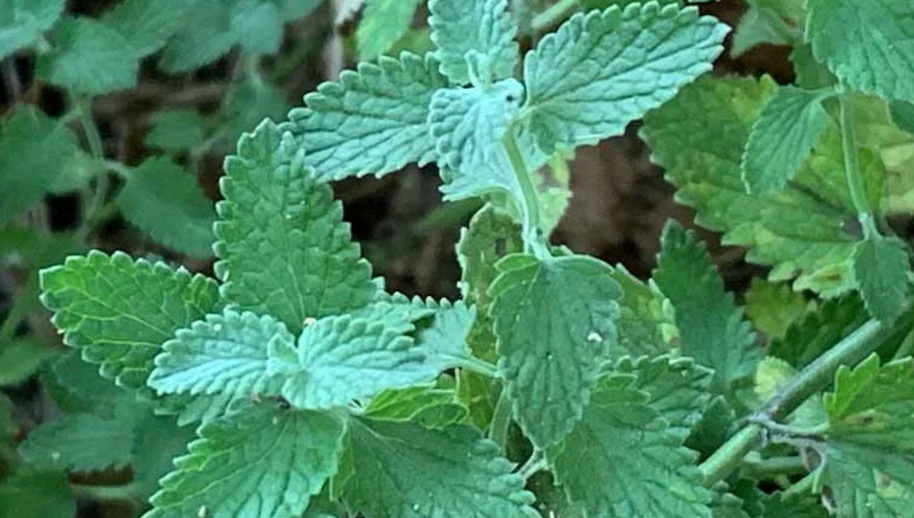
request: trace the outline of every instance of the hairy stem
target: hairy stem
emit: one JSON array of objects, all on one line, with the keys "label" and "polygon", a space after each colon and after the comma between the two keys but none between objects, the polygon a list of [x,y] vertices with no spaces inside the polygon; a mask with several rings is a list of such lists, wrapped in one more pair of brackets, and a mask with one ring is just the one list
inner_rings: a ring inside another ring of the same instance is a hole
[{"label": "hairy stem", "polygon": [[828,386],[840,366],[856,364],[870,354],[888,337],[892,330],[874,320],[869,320],[802,370],[796,377],[765,404],[760,412],[738,431],[700,466],[707,487],[713,486],[717,482],[725,478],[741,465],[746,455],[753,450],[763,431],[763,427],[758,423],[765,420],[781,420],[786,417],[811,396]]},{"label": "hairy stem", "polygon": [[846,178],[852,202],[862,227],[865,237],[872,237],[878,234],[866,194],[865,185],[860,170],[858,151],[852,111],[849,105],[847,92],[838,97],[839,102],[840,122]]},{"label": "hairy stem", "polygon": [[577,9],[580,5],[580,0],[560,0],[543,12],[533,17],[531,27],[534,32],[539,32],[550,28],[560,20],[567,18],[572,10]]},{"label": "hairy stem", "polygon": [[467,354],[466,355],[458,356],[453,359],[455,366],[492,378],[498,377],[498,371],[496,366],[486,361]]},{"label": "hairy stem", "polygon": [[507,439],[512,418],[512,404],[507,395],[507,389],[503,388],[495,407],[488,434],[489,439],[500,445],[503,451],[507,443]]},{"label": "hairy stem", "polygon": [[539,203],[538,196],[512,128],[509,129],[504,139],[505,147],[516,178],[523,194],[524,208],[523,206],[524,217],[523,226],[525,249],[528,252],[532,251],[538,257],[548,256],[548,248],[541,242],[539,230]]},{"label": "hairy stem", "polygon": [[[97,218],[97,214],[102,210],[109,187],[109,179],[106,172],[101,172],[95,179],[96,183],[94,189],[85,205],[81,224],[77,234],[82,238],[86,236]],[[105,159],[102,141],[99,131],[92,117],[90,100],[81,100],[77,102],[79,109],[79,121],[85,135],[92,157],[97,161],[101,162]]]},{"label": "hairy stem", "polygon": [[743,464],[742,471],[748,476],[752,478],[763,479],[769,479],[781,475],[793,475],[802,474],[807,472],[807,468],[802,458],[798,456],[790,456],[788,457],[776,457],[764,459],[760,458],[754,459],[746,459]]},{"label": "hairy stem", "polygon": [[548,467],[548,463],[543,451],[537,449],[518,470],[518,474],[522,476],[526,480],[536,473]]}]

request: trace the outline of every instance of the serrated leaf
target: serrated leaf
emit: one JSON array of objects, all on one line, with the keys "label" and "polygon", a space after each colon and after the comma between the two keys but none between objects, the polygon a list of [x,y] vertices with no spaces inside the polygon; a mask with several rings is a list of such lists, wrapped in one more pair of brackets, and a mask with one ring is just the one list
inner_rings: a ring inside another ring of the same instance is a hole
[{"label": "serrated leaf", "polygon": [[368,518],[423,518],[431,516],[438,518],[534,518],[539,515],[528,505],[533,504],[533,495],[525,490],[523,478],[512,472],[512,463],[500,456],[497,445],[481,437],[479,432],[468,426],[452,426],[439,430],[430,430],[409,422],[394,422],[357,418],[350,421],[345,441],[346,449],[340,466],[341,494],[348,505]]},{"label": "serrated leaf", "polygon": [[654,283],[644,283],[637,279],[620,264],[613,268],[613,279],[622,287],[623,297],[619,302],[620,316],[618,323],[618,344],[612,352],[614,359],[627,355],[637,358],[643,356],[658,356],[669,352],[675,348],[679,332],[676,325],[674,309],[670,302],[660,291]]},{"label": "serrated leaf", "polygon": [[768,354],[783,359],[799,370],[806,366],[866,321],[867,315],[862,303],[856,296],[823,301],[815,310],[807,312],[805,316],[788,327],[784,337],[772,341],[768,349]]},{"label": "serrated leaf", "polygon": [[75,137],[69,128],[51,119],[39,110],[30,106],[24,105],[15,109],[11,115],[4,119],[0,132],[0,185],[4,185],[0,192],[0,225],[4,225],[41,199],[45,189],[58,177],[66,161],[76,154],[78,150]]},{"label": "serrated leaf", "polygon": [[654,358],[643,357],[639,359],[624,358],[613,366],[613,372],[633,374],[637,377],[630,387],[648,394],[647,405],[658,412],[667,422],[670,427],[687,434],[699,421],[711,398],[709,391],[713,373],[709,370],[696,364],[691,358],[671,358],[666,355]]},{"label": "serrated leaf", "polygon": [[38,73],[42,78],[50,83],[67,89],[74,93],[86,95],[99,95],[131,88],[136,84],[140,56],[127,38],[119,32],[98,20],[82,17],[64,17],[55,27],[53,39],[53,49],[39,57],[37,68]]},{"label": "serrated leaf", "polygon": [[440,89],[432,97],[429,109],[429,128],[431,136],[435,139],[439,166],[448,183],[441,188],[446,200],[459,200],[477,196],[497,190],[505,191],[519,207],[523,208],[523,195],[502,142],[523,97],[523,86],[515,79],[507,79],[485,88]]},{"label": "serrated leaf", "polygon": [[507,393],[512,402],[515,417],[527,437],[540,449],[554,444],[571,431],[587,406],[590,391],[596,382],[600,360],[608,357],[610,346],[616,342],[615,322],[619,311],[616,301],[621,297],[621,290],[612,278],[612,271],[607,265],[590,257],[570,256],[539,260],[530,255],[512,254],[497,263],[500,274],[489,290],[494,302],[490,309],[498,342],[499,368],[506,382]]},{"label": "serrated leaf", "polygon": [[739,24],[736,28],[730,52],[731,57],[738,58],[747,52],[762,44],[785,45],[791,44],[781,34],[772,27],[760,8],[751,5],[740,19]]},{"label": "serrated leaf", "polygon": [[583,505],[586,516],[613,518],[650,518],[661,516],[672,518],[710,517],[711,493],[702,486],[701,476],[695,464],[696,455],[682,445],[688,430],[667,427],[667,423],[648,403],[648,394],[631,387],[635,377],[629,375],[614,375],[602,380],[581,420],[565,439],[547,452],[557,483],[561,485],[571,502]]},{"label": "serrated leaf", "polygon": [[892,121],[901,129],[909,133],[914,134],[914,103],[902,101],[893,101],[889,104]]},{"label": "serrated leaf", "polygon": [[1,0],[0,5],[0,60],[16,51],[33,43],[46,31],[50,29],[59,18],[64,9],[66,0]]},{"label": "serrated leaf", "polygon": [[908,300],[908,276],[911,270],[910,261],[905,244],[900,239],[876,235],[864,239],[858,244],[854,259],[854,270],[860,292],[871,315],[880,321],[891,322],[906,309]]},{"label": "serrated leaf", "polygon": [[221,260],[216,266],[217,273],[225,282],[220,291],[232,305],[240,309],[273,316],[284,323],[292,333],[300,332],[306,319],[339,314],[368,305],[378,288],[371,280],[371,267],[360,255],[359,246],[351,241],[349,225],[343,222],[341,203],[334,201],[330,187],[315,182],[303,165],[295,142],[269,121],[264,121],[254,133],[243,136],[238,145],[237,155],[229,157],[225,164],[226,176],[220,183],[225,200],[217,205],[220,219],[215,225],[216,253]]},{"label": "serrated leaf", "polygon": [[812,43],[813,52],[819,61],[826,63],[831,71],[845,83],[864,92],[873,93],[886,98],[914,101],[914,49],[910,43],[914,38],[914,4],[901,0],[873,0],[865,11],[859,10],[859,4],[853,0],[808,0],[809,16],[807,22],[807,37]]},{"label": "serrated leaf", "polygon": [[433,382],[439,371],[436,366],[427,364],[426,355],[406,334],[414,329],[407,321],[396,325],[345,316],[323,318],[308,326],[297,340],[297,364],[289,363],[283,367],[286,378],[281,391],[282,396],[297,408],[322,409],[345,406],[352,401],[372,396],[386,389],[401,388]]},{"label": "serrated leaf", "polygon": [[745,313],[757,330],[766,335],[771,339],[780,339],[784,338],[789,328],[804,317],[808,311],[815,307],[815,303],[807,300],[806,296],[802,293],[793,291],[787,283],[774,283],[758,278],[754,278],[745,294]]},{"label": "serrated leaf", "polygon": [[830,119],[822,104],[822,94],[790,86],[779,88],[764,104],[749,136],[741,166],[742,176],[748,191],[782,189],[794,178],[803,162],[828,126]]},{"label": "serrated leaf", "polygon": [[71,518],[75,515],[77,510],[75,498],[65,474],[58,471],[38,470],[23,468],[4,480],[0,488],[0,517],[7,518]]},{"label": "serrated leaf", "polygon": [[19,452],[26,461],[37,467],[48,469],[62,469],[76,471],[91,471],[125,467],[131,462],[134,435],[130,424],[113,417],[106,418],[89,414],[73,414],[43,425],[30,432],[26,440],[20,445]]},{"label": "serrated leaf", "polygon": [[418,423],[425,427],[438,429],[461,423],[466,420],[468,410],[457,402],[454,390],[430,387],[412,387],[405,389],[384,391],[373,398],[365,410],[364,415],[369,418],[393,421]]},{"label": "serrated leaf", "polygon": [[303,515],[311,496],[318,493],[326,480],[336,472],[344,427],[337,418],[324,413],[305,411],[292,411],[264,404],[249,406],[202,427],[199,431],[200,438],[189,445],[188,454],[175,460],[176,470],[162,479],[161,488],[150,500],[154,507],[143,518],[183,518],[200,514],[213,518],[262,517],[291,518]]},{"label": "serrated leaf", "polygon": [[227,393],[237,397],[245,397],[257,395],[277,395],[281,386],[270,366],[271,352],[293,349],[294,338],[284,325],[268,315],[259,316],[249,312],[239,313],[228,310],[221,314],[210,314],[203,320],[196,321],[189,327],[177,331],[175,337],[164,344],[155,362],[156,366],[149,378],[148,385],[162,394],[171,393],[208,394]]},{"label": "serrated leaf", "polygon": [[429,103],[435,91],[446,86],[447,82],[437,69],[439,63],[430,57],[424,58],[404,52],[399,59],[381,57],[377,64],[360,62],[357,71],[342,71],[339,81],[323,83],[318,90],[305,96],[306,107],[290,111],[291,128],[305,152],[305,164],[314,169],[317,178],[326,181],[371,174],[380,176],[397,170],[412,162],[424,165],[436,160],[435,143],[428,130]]},{"label": "serrated leaf", "polygon": [[517,29],[508,8],[507,0],[430,0],[429,5],[430,15],[429,24],[432,29],[432,40],[436,45],[435,55],[440,62],[440,69],[454,84],[465,85],[471,82],[472,77],[468,62],[472,57],[491,75],[487,77],[478,77],[480,81],[498,80],[512,77],[519,55],[519,48],[514,39]]},{"label": "serrated leaf", "polygon": [[523,241],[521,237],[521,227],[507,214],[490,205],[486,205],[473,216],[468,227],[461,230],[461,235],[457,247],[458,260],[461,266],[462,273],[459,285],[465,301],[477,307],[477,318],[468,339],[472,352],[483,359],[495,361],[495,338],[492,319],[489,315],[491,299],[487,291],[498,274],[495,264],[505,255],[523,252]]},{"label": "serrated leaf", "polygon": [[174,332],[209,313],[217,310],[220,305],[216,283],[202,276],[193,276],[183,269],[172,270],[162,263],[154,264],[144,260],[135,261],[125,254],[117,252],[110,256],[98,251],[93,251],[84,257],[71,257],[62,265],[43,270],[41,276],[42,302],[54,312],[53,323],[64,335],[64,344],[82,349],[84,360],[101,365],[100,372],[104,377],[117,380],[120,385],[132,388],[143,387],[153,367],[153,359],[160,350],[161,344],[171,338]]},{"label": "serrated leaf", "polygon": [[205,122],[202,116],[196,110],[182,109],[158,111],[153,117],[153,125],[145,140],[145,145],[168,151],[176,152],[194,148],[204,142],[206,135]]},{"label": "serrated leaf", "polygon": [[911,381],[914,364],[911,359],[889,363],[880,368],[878,357],[874,355],[853,369],[844,366],[837,372],[834,392],[825,396],[825,404],[829,421],[825,453],[827,478],[833,492],[839,518],[901,518],[909,515],[914,497],[914,432],[909,418],[914,412],[914,385]]},{"label": "serrated leaf", "polygon": [[387,53],[396,42],[406,34],[411,24],[417,7],[421,4],[423,0],[368,0],[360,19],[356,33],[357,46],[360,60],[365,61],[370,60]]},{"label": "serrated leaf", "polygon": [[656,2],[629,5],[623,11],[616,7],[574,15],[555,32],[544,37],[524,59],[524,73],[527,89],[526,111],[531,129],[543,151],[551,153],[558,144],[573,146],[594,144],[603,139],[622,134],[629,123],[674,97],[680,88],[711,69],[711,64],[723,50],[721,43],[729,28],[710,17],[699,17],[697,7],[681,9],[674,5],[660,7]]},{"label": "serrated leaf", "polygon": [[818,496],[810,494],[802,495],[791,494],[790,496],[780,492],[766,496],[763,500],[764,511],[763,518],[829,518],[831,515],[821,503]]},{"label": "serrated leaf", "polygon": [[116,203],[127,220],[147,234],[154,240],[180,252],[196,257],[208,257],[212,254],[213,226],[215,219],[214,203],[205,197],[195,177],[170,159],[163,157],[155,157],[147,160],[133,170],[116,199]]},{"label": "serrated leaf", "polygon": [[14,339],[0,343],[0,387],[7,385],[14,385],[24,382],[35,373],[43,361],[54,354],[54,349],[32,339],[24,339]]},{"label": "serrated leaf", "polygon": [[692,232],[688,232],[676,222],[670,221],[664,230],[662,238],[662,251],[658,258],[658,265],[653,274],[654,280],[660,289],[669,299],[675,309],[676,322],[680,330],[680,347],[683,354],[694,358],[698,363],[715,371],[712,390],[729,397],[734,383],[753,374],[761,353],[755,344],[755,335],[743,317],[742,309],[735,304],[733,295],[724,290],[723,281],[703,243],[699,242]]},{"label": "serrated leaf", "polygon": [[474,359],[468,345],[468,336],[476,319],[477,311],[474,306],[468,307],[462,300],[452,304],[446,301],[436,310],[432,319],[427,325],[420,328],[416,338],[416,345],[426,356],[426,363],[439,371],[461,366],[465,361]]},{"label": "serrated leaf", "polygon": [[[740,163],[751,128],[760,109],[776,87],[770,79],[728,78],[705,78],[683,89],[675,99],[646,116],[643,136],[653,150],[655,161],[667,169],[667,179],[678,187],[676,200],[698,210],[697,222],[706,228],[724,232],[723,244],[749,247],[747,261],[754,263],[774,266],[768,277],[773,281],[797,278],[793,287],[798,290],[810,289],[834,297],[854,288],[851,259],[858,238],[843,225],[857,215],[849,201],[843,165],[835,168],[843,159],[840,138],[836,133],[823,136],[826,147],[816,150],[789,187],[777,192],[747,194],[740,173]],[[861,167],[869,175],[871,164]]]},{"label": "serrated leaf", "polygon": [[116,30],[129,41],[138,56],[146,56],[155,52],[163,47],[171,36],[184,26],[186,20],[185,16],[194,5],[195,1],[126,0],[105,13],[101,20],[106,25]]}]

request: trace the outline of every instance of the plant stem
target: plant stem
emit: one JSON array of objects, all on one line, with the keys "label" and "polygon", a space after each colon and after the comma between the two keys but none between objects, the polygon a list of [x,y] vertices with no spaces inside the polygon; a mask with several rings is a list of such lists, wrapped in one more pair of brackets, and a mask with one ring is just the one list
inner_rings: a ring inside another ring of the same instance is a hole
[{"label": "plant stem", "polygon": [[504,450],[507,443],[507,439],[513,413],[512,404],[507,395],[507,389],[503,388],[495,407],[488,434],[489,438],[500,446]]},{"label": "plant stem", "polygon": [[539,202],[537,194],[512,128],[509,128],[504,140],[505,147],[516,178],[522,192],[524,205],[523,209],[524,215],[523,229],[524,235],[525,251],[532,252],[539,258],[549,255],[548,248],[541,241],[539,234]]},{"label": "plant stem", "polygon": [[536,473],[548,467],[548,464],[545,455],[542,451],[537,449],[533,453],[519,469],[517,473],[523,477],[526,480]]},{"label": "plant stem", "polygon": [[543,12],[533,17],[531,27],[534,32],[539,32],[552,27],[560,20],[565,19],[569,14],[569,12],[579,7],[581,0],[560,0]]},{"label": "plant stem", "polygon": [[497,367],[490,363],[470,355],[466,354],[467,355],[457,356],[453,358],[455,366],[493,378],[497,377],[498,375]]},{"label": "plant stem", "polygon": [[870,238],[879,235],[875,224],[866,194],[866,189],[860,171],[859,160],[853,116],[848,100],[848,95],[845,90],[838,98],[839,102],[840,122],[846,178],[852,202],[864,232],[864,237]]},{"label": "plant stem", "polygon": [[811,492],[813,490],[818,473],[817,471],[813,471],[794,484],[784,491],[783,495],[784,499],[790,495],[797,495]]},{"label": "plant stem", "polygon": [[874,320],[869,320],[802,370],[788,385],[783,388],[763,406],[762,410],[704,462],[699,467],[704,476],[705,486],[709,487],[724,479],[740,465],[747,454],[753,449],[763,430],[759,422],[766,420],[781,420],[786,417],[811,396],[828,386],[841,365],[852,365],[857,363],[875,350],[890,334],[892,330]]},{"label": "plant stem", "polygon": [[[103,208],[109,187],[109,179],[106,171],[97,175],[95,187],[93,192],[83,211],[82,221],[76,234],[82,238],[86,236],[96,220],[98,212]],[[80,112],[79,121],[87,140],[92,157],[99,162],[105,162],[104,149],[99,131],[92,117],[90,101],[86,100],[78,100],[77,104]]]},{"label": "plant stem", "polygon": [[790,456],[786,457],[776,457],[764,459],[759,458],[751,460],[745,459],[742,469],[749,477],[760,479],[769,479],[779,475],[794,475],[808,472],[806,466],[802,458],[798,456]]},{"label": "plant stem", "polygon": [[71,484],[71,488],[75,496],[82,498],[93,500],[109,501],[116,500],[133,500],[136,496],[138,492],[138,488],[133,484],[117,486],[98,486]]}]

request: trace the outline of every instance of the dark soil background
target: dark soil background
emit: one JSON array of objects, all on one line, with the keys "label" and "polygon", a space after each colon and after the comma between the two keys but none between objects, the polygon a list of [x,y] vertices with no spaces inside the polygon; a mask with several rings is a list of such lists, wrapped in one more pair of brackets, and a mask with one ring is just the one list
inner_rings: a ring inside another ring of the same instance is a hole
[{"label": "dark soil background", "polygon": [[[647,277],[654,266],[662,228],[667,218],[675,218],[692,227],[693,212],[673,202],[673,189],[663,178],[663,171],[651,164],[647,147],[637,138],[638,124],[634,123],[625,136],[579,150],[572,166],[573,196],[569,210],[553,235],[553,242],[566,244],[576,252],[591,254],[612,264],[621,263],[638,277]],[[388,288],[410,294],[454,298],[459,296],[456,284],[460,274],[454,249],[460,227],[466,224],[475,207],[464,204],[443,207],[438,190],[440,182],[434,167],[410,169],[378,179],[342,181],[333,187],[345,206],[345,215],[377,274],[387,278]],[[163,108],[194,108],[205,112],[218,110],[237,68],[238,54],[230,54],[215,64],[183,76],[169,76],[157,71],[151,59],[144,64],[137,89],[95,99],[94,116],[102,134],[107,155],[131,166],[139,163],[151,153],[142,145],[153,115]],[[354,64],[346,57],[346,39],[355,28],[352,21],[338,29],[323,7],[308,18],[288,27],[283,52],[263,63],[264,75],[282,76],[278,84],[293,105],[301,104],[302,95]],[[32,103],[54,117],[67,110],[64,92],[34,80],[34,58],[21,55],[0,62],[0,111],[6,113],[16,102]],[[107,251],[122,250],[134,256],[153,254],[211,276],[212,261],[189,260],[154,244],[117,217],[100,230],[93,245]],[[714,69],[717,74],[770,74],[783,83],[793,80],[787,49],[764,45],[733,61],[725,54]],[[739,294],[762,269],[744,263],[742,250],[720,247],[714,234],[703,232],[730,288]],[[75,196],[49,198],[45,205],[24,216],[22,221],[56,230],[72,229],[78,222],[79,199]],[[223,158],[232,148],[214,149],[200,161],[200,181],[207,195],[216,201]],[[47,418],[47,403],[36,380],[15,389],[13,397],[39,420]],[[4,314],[23,284],[22,271],[0,268],[0,314]],[[746,7],[738,0],[702,4],[702,9],[735,27]],[[95,16],[115,1],[70,0],[69,12]],[[44,337],[56,337],[44,311],[37,308],[25,321],[32,331]],[[129,509],[107,505],[84,508],[79,516],[128,516]]]}]

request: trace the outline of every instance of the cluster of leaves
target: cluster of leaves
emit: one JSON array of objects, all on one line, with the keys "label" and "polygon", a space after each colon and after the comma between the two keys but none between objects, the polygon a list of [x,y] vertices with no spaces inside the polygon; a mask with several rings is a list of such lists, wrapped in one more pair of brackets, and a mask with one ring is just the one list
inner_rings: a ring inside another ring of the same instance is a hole
[{"label": "cluster of leaves", "polygon": [[[42,297],[65,341],[130,396],[183,425],[194,423],[196,436],[160,483],[145,517],[288,518],[299,516],[434,517],[799,517],[906,518],[914,505],[914,446],[912,442],[914,320],[908,307],[910,267],[906,243],[892,234],[885,217],[910,213],[912,47],[914,6],[905,0],[874,1],[863,17],[854,0],[757,1],[742,33],[764,26],[794,43],[798,85],[778,86],[769,78],[702,77],[722,51],[728,27],[675,1],[611,2],[571,15],[522,57],[516,37],[557,22],[567,1],[541,13],[509,10],[508,0],[430,0],[430,54],[379,58],[322,85],[281,123],[265,121],[240,139],[235,155],[226,160],[214,230],[217,280],[118,253],[89,252],[41,272]],[[543,189],[544,180],[573,149],[622,134],[629,123],[644,118],[643,137],[677,189],[677,200],[697,210],[697,223],[748,249],[748,260],[772,267],[768,280],[756,280],[742,309],[727,290],[703,243],[677,223],[667,224],[653,278],[643,283],[624,270],[548,242],[561,197]],[[426,300],[388,292],[361,255],[327,183],[345,178],[393,173],[409,163],[437,164],[448,202],[481,197],[486,203],[460,235],[461,301]],[[109,404],[57,424],[77,430],[85,419],[100,431],[120,412],[106,463],[120,466],[150,426],[132,405]],[[85,461],[47,446],[38,433],[20,448],[21,454],[74,467]],[[136,460],[140,483],[155,470]]]}]

